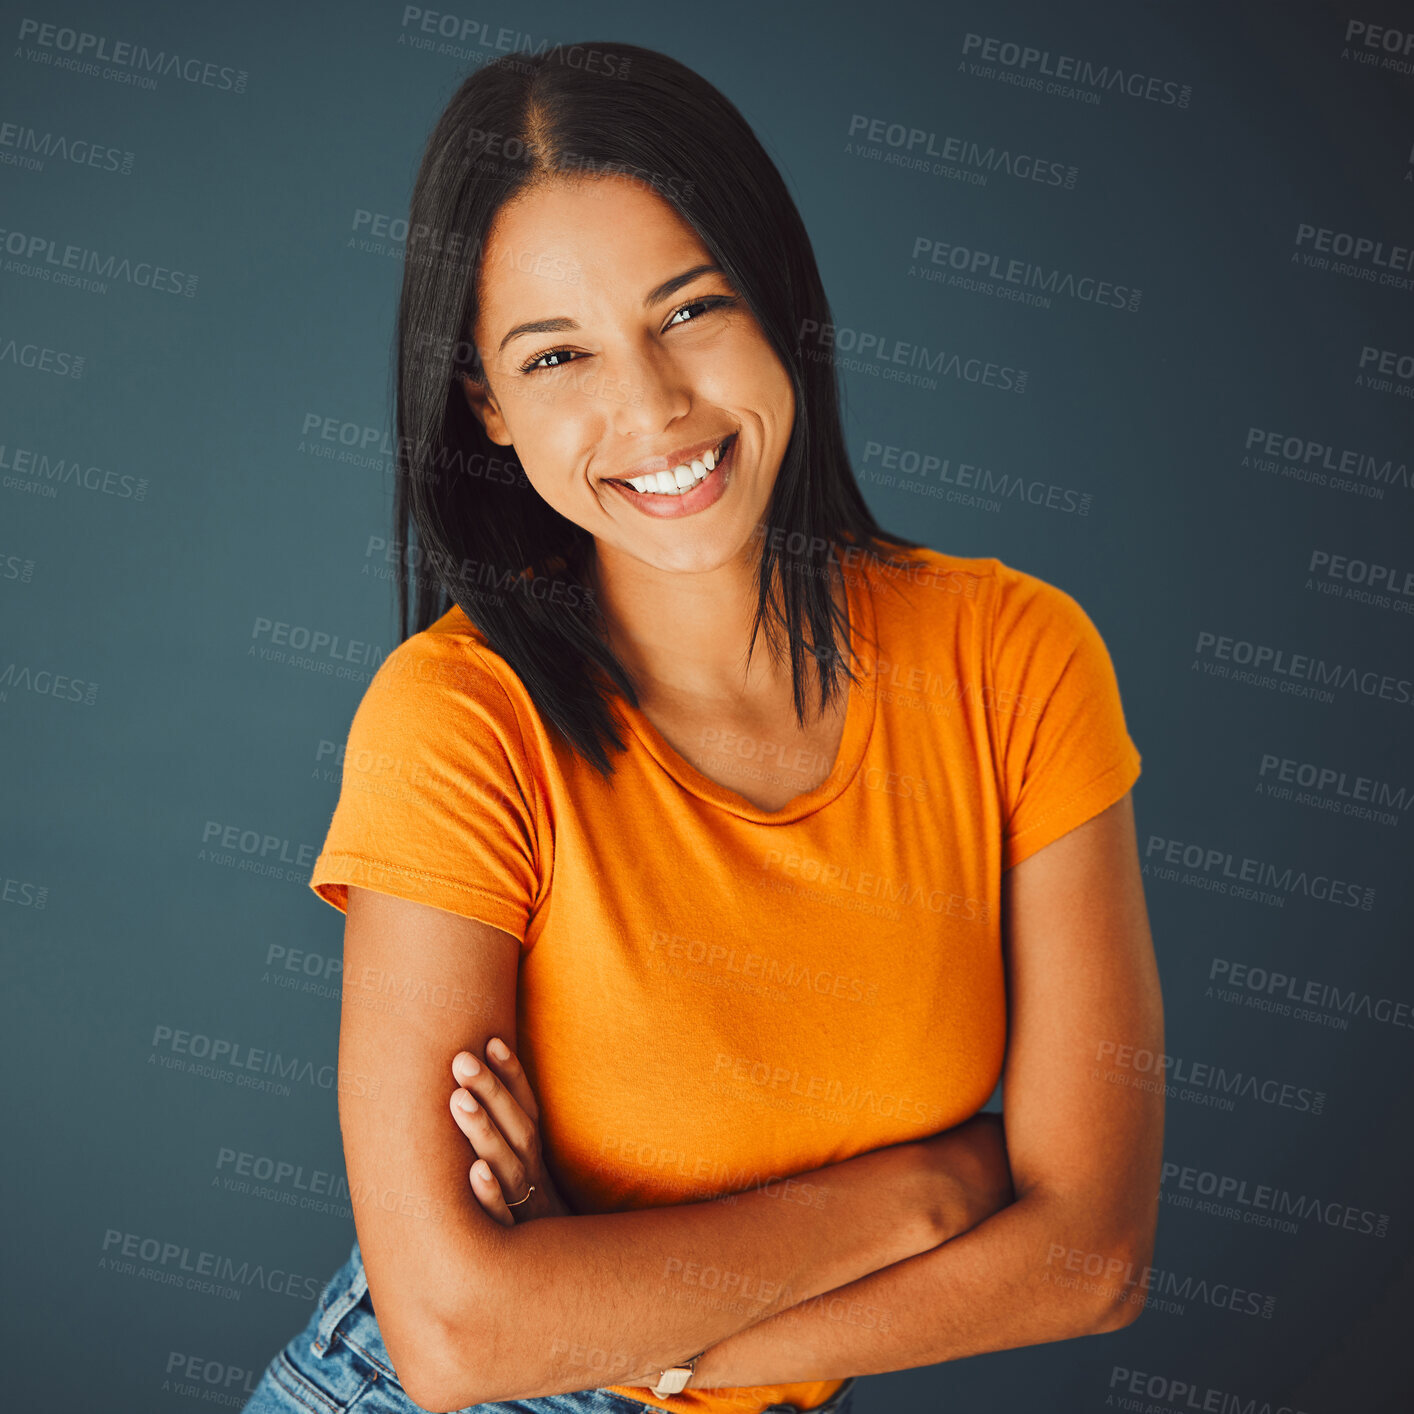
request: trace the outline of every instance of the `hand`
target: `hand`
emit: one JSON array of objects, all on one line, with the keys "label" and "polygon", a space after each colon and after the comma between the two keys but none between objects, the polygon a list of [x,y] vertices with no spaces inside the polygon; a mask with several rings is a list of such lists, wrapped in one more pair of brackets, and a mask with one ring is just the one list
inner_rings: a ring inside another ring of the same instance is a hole
[{"label": "hand", "polygon": [[[459,1085],[451,1097],[451,1113],[478,1157],[468,1173],[473,1194],[492,1217],[506,1227],[538,1217],[571,1215],[544,1166],[540,1141],[538,1104],[518,1059],[498,1037],[489,1038],[483,1059],[463,1050],[453,1058],[452,1072]],[[527,1201],[516,1203],[534,1184],[534,1191]]]}]

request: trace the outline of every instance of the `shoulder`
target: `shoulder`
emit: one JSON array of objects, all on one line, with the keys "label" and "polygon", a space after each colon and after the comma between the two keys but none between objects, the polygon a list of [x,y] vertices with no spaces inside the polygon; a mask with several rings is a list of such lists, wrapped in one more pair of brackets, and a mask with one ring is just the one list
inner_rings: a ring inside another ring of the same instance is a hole
[{"label": "shoulder", "polygon": [[1047,631],[1082,631],[1090,622],[1078,599],[1057,584],[994,558],[987,562],[992,566],[992,603],[995,625],[1001,636],[1025,629],[1033,633]]},{"label": "shoulder", "polygon": [[1078,600],[1061,586],[995,557],[969,557],[924,547],[900,553],[901,565],[869,563],[868,573],[876,604],[898,629],[908,617],[935,642],[942,615],[950,613],[959,625],[968,611],[975,631],[998,667],[1043,666],[1056,656],[1063,666],[1081,644],[1099,642],[1098,630]]},{"label": "shoulder", "polygon": [[504,661],[491,651],[481,633],[460,608],[454,606],[429,626],[410,635],[385,657],[367,687],[370,695],[416,694],[441,692],[450,696],[461,692],[482,693],[499,682],[498,666],[508,669]]},{"label": "shoulder", "polygon": [[456,605],[432,624],[408,637],[387,655],[367,685],[356,716],[363,731],[385,729],[431,737],[440,734],[457,735],[474,728],[489,728],[509,744],[524,737],[527,711],[534,713],[520,680],[504,659],[489,647],[482,633]]},{"label": "shoulder", "polygon": [[[896,552],[897,564],[881,562],[871,557],[861,557],[874,588],[894,586],[915,587],[956,598],[979,599],[984,592],[983,586],[992,578],[999,563],[995,560],[958,556],[925,546],[915,549],[901,549]],[[853,552],[846,551],[846,569]]]},{"label": "shoulder", "polygon": [[[1076,627],[1086,617],[1079,603],[1064,589],[1038,576],[1015,567],[995,557],[967,557],[924,547],[899,553],[900,564],[891,564],[869,560],[867,573],[877,601],[906,601],[921,618],[936,624],[936,612],[950,604],[958,608],[973,606],[983,622],[991,625],[994,638],[1024,628],[1034,629]],[[904,592],[897,596],[890,593],[893,588]]]},{"label": "shoulder", "polygon": [[1063,680],[1095,684],[1112,680],[1113,668],[1108,647],[1092,616],[1072,593],[1051,581],[993,559],[989,640],[993,669],[998,678],[1057,683]]},{"label": "shoulder", "polygon": [[946,621],[968,638],[972,633],[965,625],[987,601],[996,561],[954,555],[926,547],[894,549],[892,562],[846,550],[843,562],[846,576],[856,575],[867,581],[879,631],[899,649],[922,651],[923,642],[939,645],[939,632]]}]

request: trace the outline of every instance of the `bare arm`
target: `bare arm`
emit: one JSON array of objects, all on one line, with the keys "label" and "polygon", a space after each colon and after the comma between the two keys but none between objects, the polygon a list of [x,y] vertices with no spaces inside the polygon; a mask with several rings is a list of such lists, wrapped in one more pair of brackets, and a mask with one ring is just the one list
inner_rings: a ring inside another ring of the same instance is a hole
[{"label": "bare arm", "polygon": [[987,1352],[1112,1330],[1130,1323],[1141,1310],[1157,1219],[1163,1124],[1163,1094],[1107,1080],[1099,1060],[1106,1042],[1163,1052],[1162,1000],[1143,896],[1131,799],[1126,798],[1008,871],[1002,878],[1011,1018],[1004,1087],[1005,1131],[1016,1200],[968,1231],[942,1245],[760,1322],[709,1349],[698,1362],[690,1387],[723,1388],[837,1378],[917,1367]]},{"label": "bare arm", "polygon": [[[583,1362],[586,1348],[622,1359],[628,1382],[688,1357],[777,1311],[924,1251],[979,1217],[939,1170],[943,1140],[892,1146],[798,1176],[820,1187],[822,1203],[785,1202],[763,1190],[744,1193],[730,1203],[706,1202],[620,1213],[548,1218],[506,1229],[484,1212],[469,1190],[467,1142],[448,1118],[446,1095],[451,1058],[463,1048],[479,1054],[494,1034],[514,1046],[518,941],[504,931],[425,905],[353,887],[349,889],[339,1068],[379,1083],[340,1090],[339,1111],[358,1236],[382,1334],[403,1386],[416,1402],[433,1411],[583,1389],[603,1380]],[[663,1299],[685,1272],[713,1265],[755,1294],[746,1311],[724,1304]]]}]

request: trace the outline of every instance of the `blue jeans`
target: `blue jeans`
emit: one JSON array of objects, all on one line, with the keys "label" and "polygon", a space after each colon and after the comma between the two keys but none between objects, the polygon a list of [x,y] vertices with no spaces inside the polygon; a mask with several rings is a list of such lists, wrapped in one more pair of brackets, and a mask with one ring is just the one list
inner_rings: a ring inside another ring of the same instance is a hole
[{"label": "blue jeans", "polygon": [[[373,1310],[359,1246],[355,1240],[349,1257],[325,1287],[305,1328],[274,1356],[241,1414],[340,1414],[351,1409],[360,1414],[419,1414],[421,1408],[405,1393],[393,1369]],[[524,1400],[486,1403],[466,1407],[481,1414],[659,1414],[666,1412],[601,1388]],[[849,1378],[834,1395],[810,1414],[850,1414],[856,1377]],[[761,1414],[802,1414],[797,1405],[781,1403],[768,1406]]]}]

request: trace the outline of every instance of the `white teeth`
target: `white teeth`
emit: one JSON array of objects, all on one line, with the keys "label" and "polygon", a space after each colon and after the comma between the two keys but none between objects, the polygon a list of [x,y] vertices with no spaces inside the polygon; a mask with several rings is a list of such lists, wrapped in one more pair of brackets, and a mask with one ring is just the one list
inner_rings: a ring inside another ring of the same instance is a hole
[{"label": "white teeth", "polygon": [[709,451],[700,458],[680,465],[670,472],[661,472],[643,477],[629,478],[628,482],[637,492],[649,494],[680,495],[693,487],[715,469],[719,459],[718,451]]}]

